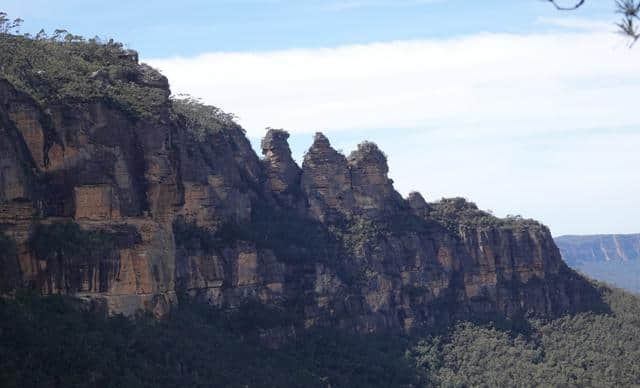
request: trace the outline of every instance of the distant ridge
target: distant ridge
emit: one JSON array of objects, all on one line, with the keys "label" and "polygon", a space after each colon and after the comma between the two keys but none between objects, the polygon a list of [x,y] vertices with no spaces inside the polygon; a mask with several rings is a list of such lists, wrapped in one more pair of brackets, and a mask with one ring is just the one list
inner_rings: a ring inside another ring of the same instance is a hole
[{"label": "distant ridge", "polygon": [[613,234],[609,235],[567,235],[554,238],[560,250],[564,260],[570,265],[586,262],[615,261],[636,261],[640,260],[640,234]]},{"label": "distant ridge", "polygon": [[554,238],[563,258],[568,265],[590,277],[610,283],[633,292],[640,293],[640,234],[613,234],[609,235],[569,235]]}]

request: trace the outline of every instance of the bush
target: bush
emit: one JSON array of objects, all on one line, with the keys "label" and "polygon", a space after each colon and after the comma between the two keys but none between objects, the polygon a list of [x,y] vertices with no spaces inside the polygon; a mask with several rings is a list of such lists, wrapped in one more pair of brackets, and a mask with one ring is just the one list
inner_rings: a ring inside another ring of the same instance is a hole
[{"label": "bush", "polygon": [[582,313],[546,322],[540,321],[530,321],[531,331],[525,334],[514,331],[502,330],[490,325],[460,323],[444,335],[429,337],[420,341],[409,352],[419,368],[431,373],[435,383],[442,386],[597,386],[601,387],[634,386],[640,383],[640,327],[640,298],[622,291],[601,287],[600,290],[613,313],[609,314]]},{"label": "bush", "polygon": [[61,258],[76,259],[91,259],[95,261],[104,256],[108,256],[114,245],[111,233],[102,230],[96,231],[89,231],[81,229],[77,223],[71,222],[65,222],[63,223],[55,223],[48,225],[41,224],[37,225],[28,242],[30,248],[37,258],[48,260],[52,260]]},{"label": "bush", "polygon": [[173,223],[173,230],[176,246],[189,252],[194,252],[201,249],[206,253],[212,253],[216,248],[220,246],[220,241],[213,232],[198,226],[194,223],[190,223],[181,218],[177,218]]},{"label": "bush", "polygon": [[168,103],[168,93],[164,88],[145,83],[144,73],[148,71],[148,66],[137,64],[137,53],[123,48],[122,44],[114,41],[103,42],[96,38],[86,40],[82,37],[74,36],[70,39],[50,38],[40,34],[35,37],[4,34],[0,34],[0,78],[5,78],[18,89],[28,94],[43,106],[49,103],[71,100],[98,98],[105,98],[137,118],[150,118]]},{"label": "bush", "polygon": [[219,108],[202,103],[201,100],[195,98],[189,95],[178,95],[180,96],[171,98],[173,112],[180,116],[184,122],[187,132],[194,138],[199,141],[203,141],[208,134],[214,133],[222,130],[228,126],[238,126],[235,122],[236,116],[233,114],[224,112]]},{"label": "bush", "polygon": [[531,219],[526,219],[518,215],[509,215],[504,218],[499,218],[494,216],[489,212],[483,211],[478,208],[476,204],[460,197],[454,198],[444,198],[437,202],[431,204],[431,210],[428,216],[438,222],[446,228],[454,233],[458,233],[458,229],[462,226],[481,227],[490,227],[520,229],[531,227],[542,227],[542,225],[536,221]]},{"label": "bush", "polygon": [[131,320],[120,316],[109,317],[90,311],[74,299],[62,297],[47,297],[21,296],[13,300],[0,300],[0,387],[62,386],[67,387],[99,386],[104,387],[218,387],[408,387],[420,384],[420,375],[404,356],[407,340],[399,337],[382,335],[355,335],[337,330],[311,330],[290,338],[277,349],[266,346],[260,339],[253,322],[240,321],[259,315],[261,322],[269,324],[283,319],[278,312],[262,309],[252,312],[256,305],[247,305],[244,312],[227,315],[205,305],[184,303],[161,322],[143,316]]},{"label": "bush", "polygon": [[274,387],[402,387],[435,386],[632,386],[640,384],[640,297],[617,290],[599,287],[611,310],[610,314],[583,313],[548,321],[529,321],[531,330],[524,332],[492,325],[461,322],[440,332],[414,333],[410,336],[400,336],[389,333],[359,335],[336,329],[297,329],[281,339],[277,349],[269,345],[268,336],[275,333],[269,329],[292,324],[286,311],[254,302],[247,303],[234,312],[225,313],[206,305],[184,301],[163,320],[158,321],[143,315],[131,319],[94,312],[76,299],[57,296],[47,297],[19,294],[13,299],[0,299],[0,387],[64,386],[69,387],[95,386],[112,387],[122,386],[157,387],[183,386]]},{"label": "bush", "polygon": [[117,275],[120,267],[120,259],[119,250],[123,248],[129,248],[140,242],[141,237],[134,227],[128,225],[114,226],[109,230],[83,230],[75,222],[62,222],[45,225],[41,224],[36,226],[28,242],[29,248],[37,259],[46,261],[47,265],[42,269],[33,285],[49,292],[60,292],[71,293],[78,292],[86,287],[92,288],[99,287],[98,291],[103,292],[107,291],[110,280]]}]

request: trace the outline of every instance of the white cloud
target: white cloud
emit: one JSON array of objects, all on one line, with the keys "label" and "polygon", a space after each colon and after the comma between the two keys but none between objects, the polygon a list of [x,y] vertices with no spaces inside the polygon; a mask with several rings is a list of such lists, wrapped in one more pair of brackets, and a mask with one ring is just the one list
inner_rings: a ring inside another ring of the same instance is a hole
[{"label": "white cloud", "polygon": [[447,0],[337,0],[324,3],[324,9],[328,10],[337,11],[360,8],[379,7],[404,7],[422,5],[442,2]]},{"label": "white cloud", "polygon": [[418,188],[432,198],[458,194],[478,200],[480,206],[496,210],[498,214],[515,213],[541,218],[559,233],[614,232],[640,232],[640,207],[630,203],[640,197],[640,117],[637,98],[640,85],[640,49],[628,49],[623,39],[600,28],[603,24],[553,20],[556,26],[578,28],[578,32],[519,35],[509,34],[480,34],[455,39],[402,41],[319,49],[301,49],[267,52],[236,52],[204,54],[193,58],[152,59],[148,62],[168,75],[174,93],[187,92],[237,115],[251,138],[259,138],[267,126],[284,128],[293,133],[310,133],[319,130],[329,133],[338,147],[353,144],[342,140],[349,132],[370,133],[389,154],[391,173],[402,192]]},{"label": "white cloud", "polygon": [[615,32],[619,28],[614,24],[619,20],[611,21],[594,20],[576,17],[542,17],[537,20],[539,24],[554,26],[574,30],[585,30],[595,32],[595,31],[604,32]]},{"label": "white cloud", "polygon": [[538,35],[482,34],[459,39],[392,42],[321,49],[302,49],[256,53],[238,52],[205,54],[192,58],[152,59],[148,61],[170,77],[173,93],[188,92],[224,109],[236,113],[251,135],[260,135],[266,126],[283,127],[291,131],[311,132],[320,129],[328,132],[345,129],[414,127],[418,126],[465,127],[478,131],[544,131],[613,126],[638,125],[636,96],[640,79],[640,50],[628,50],[621,39],[612,34],[588,32]]}]

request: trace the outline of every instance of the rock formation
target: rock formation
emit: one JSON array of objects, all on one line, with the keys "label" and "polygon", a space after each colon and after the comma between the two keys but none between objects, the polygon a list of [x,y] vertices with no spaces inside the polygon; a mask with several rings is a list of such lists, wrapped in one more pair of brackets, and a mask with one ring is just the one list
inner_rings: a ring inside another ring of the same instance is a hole
[{"label": "rock formation", "polygon": [[302,167],[302,184],[303,190],[308,198],[311,212],[318,220],[332,219],[337,214],[343,214],[350,215],[355,206],[355,200],[353,194],[350,170],[346,157],[332,148],[327,138],[321,133],[316,133],[312,145],[305,155]]},{"label": "rock formation", "polygon": [[[326,136],[317,133],[300,169],[292,159],[285,130],[269,130],[261,145],[264,159],[257,157],[240,127],[229,122],[199,138],[186,131],[183,118],[173,113],[166,78],[130,57],[137,69],[127,80],[165,99],[152,107],[151,115],[133,116],[105,96],[39,101],[0,78],[0,225],[2,229],[0,291],[7,293],[27,287],[43,294],[69,294],[104,302],[110,311],[130,314],[142,308],[161,316],[183,298],[193,298],[228,310],[255,301],[280,306],[293,314],[302,327],[333,325],[363,332],[384,329],[407,330],[444,324],[462,318],[537,316],[548,317],[589,307],[594,296],[589,284],[565,266],[546,226],[528,220],[496,219],[460,198],[428,204],[418,192],[403,200],[389,179],[386,157],[374,143],[363,142],[348,158],[332,148]],[[117,86],[125,82],[107,72],[102,77]]]}]

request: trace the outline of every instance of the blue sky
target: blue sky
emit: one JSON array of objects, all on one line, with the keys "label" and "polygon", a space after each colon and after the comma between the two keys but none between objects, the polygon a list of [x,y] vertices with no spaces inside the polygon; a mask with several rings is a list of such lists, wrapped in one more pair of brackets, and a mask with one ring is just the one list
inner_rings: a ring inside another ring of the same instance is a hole
[{"label": "blue sky", "polygon": [[[444,37],[482,32],[525,32],[540,28],[538,21],[540,17],[559,17],[558,12],[543,0],[498,0],[494,1],[444,0],[261,0],[105,1],[64,0],[53,3],[47,0],[5,0],[1,7],[12,16],[25,18],[24,31],[37,31],[41,28],[51,31],[57,28],[64,28],[76,34],[114,38],[140,50],[146,57],[189,56],[205,52],[285,49],[290,48],[333,47],[338,45],[384,41]],[[572,15],[583,17],[610,17],[613,11],[611,1],[593,0]]]},{"label": "blue sky", "polygon": [[255,147],[267,126],[289,129],[294,156],[300,161],[316,130],[325,131],[336,148],[349,152],[363,139],[373,140],[389,155],[390,174],[402,194],[419,189],[430,201],[459,194],[500,215],[515,214],[536,218],[550,226],[553,234],[622,233],[640,232],[640,119],[636,103],[640,81],[640,47],[629,51],[624,40],[614,33],[613,1],[591,0],[579,12],[559,13],[543,0],[466,1],[462,0],[306,0],[146,1],[61,1],[57,2],[4,0],[0,9],[26,20],[23,31],[62,28],[87,36],[112,37],[138,50],[142,58],[168,75],[174,93],[190,93],[237,115]]}]

